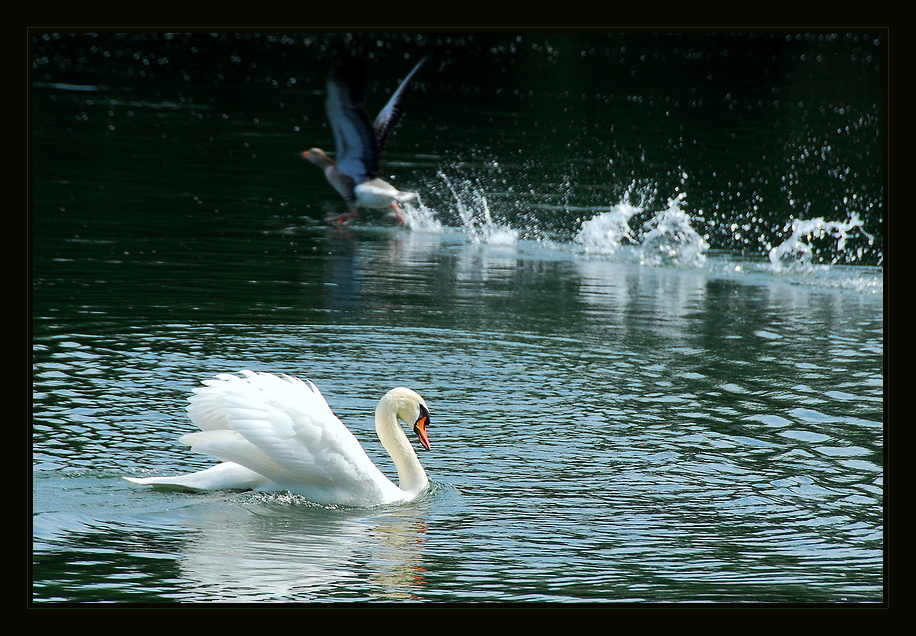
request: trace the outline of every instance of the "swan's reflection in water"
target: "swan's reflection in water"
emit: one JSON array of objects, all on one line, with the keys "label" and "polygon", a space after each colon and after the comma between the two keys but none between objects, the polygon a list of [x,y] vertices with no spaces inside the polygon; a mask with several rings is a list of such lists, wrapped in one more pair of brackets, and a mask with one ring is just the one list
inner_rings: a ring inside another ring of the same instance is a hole
[{"label": "swan's reflection in water", "polygon": [[286,493],[247,493],[230,497],[215,499],[205,505],[188,507],[184,521],[193,527],[181,554],[180,567],[184,590],[181,600],[231,602],[337,600],[404,600],[421,598],[425,584],[422,551],[426,530],[423,502],[401,507],[358,510],[317,507]]},{"label": "swan's reflection in water", "polygon": [[396,600],[420,600],[426,582],[421,550],[427,529],[424,520],[417,518],[410,519],[388,516],[378,520],[378,524],[371,529],[370,533],[375,541],[377,549],[375,566],[372,570],[369,579],[374,589],[369,594],[383,599]]}]

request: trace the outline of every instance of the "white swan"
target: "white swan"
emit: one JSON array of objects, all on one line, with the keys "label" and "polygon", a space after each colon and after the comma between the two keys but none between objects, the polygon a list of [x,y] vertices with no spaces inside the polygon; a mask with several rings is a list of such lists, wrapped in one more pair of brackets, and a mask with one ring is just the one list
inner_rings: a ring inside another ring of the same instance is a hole
[{"label": "white swan", "polygon": [[179,437],[195,451],[218,458],[224,462],[202,471],[173,477],[125,478],[132,483],[193,490],[237,489],[249,490],[288,490],[316,503],[355,506],[371,506],[412,500],[428,487],[428,478],[398,419],[410,424],[424,448],[431,449],[427,429],[430,417],[428,407],[420,395],[405,387],[392,389],[377,403],[375,419],[378,437],[392,458],[398,472],[399,486],[389,480],[369,458],[356,438],[333,413],[317,387],[312,382],[290,377],[242,370],[240,375],[220,374],[194,390],[187,407],[191,421],[202,430]]}]

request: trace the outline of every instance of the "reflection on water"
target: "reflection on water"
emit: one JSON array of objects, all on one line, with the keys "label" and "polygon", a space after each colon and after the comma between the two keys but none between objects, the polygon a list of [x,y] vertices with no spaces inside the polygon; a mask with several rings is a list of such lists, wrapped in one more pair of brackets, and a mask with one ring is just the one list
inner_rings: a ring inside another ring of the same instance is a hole
[{"label": "reflection on water", "polygon": [[[179,498],[159,491],[160,505],[145,501],[145,510],[125,505],[126,517],[100,500],[92,516],[45,511],[37,518],[32,530],[38,545],[59,547],[61,556],[54,577],[45,577],[39,588],[42,597],[51,600],[58,591],[75,600],[94,600],[102,587],[108,600],[167,600],[232,602],[336,600],[409,600],[421,597],[424,589],[423,545],[426,532],[422,503],[397,509],[366,511],[321,508],[291,495],[231,495],[215,493]],[[48,570],[56,550],[40,550],[38,562]],[[88,488],[88,498],[98,489],[90,479],[78,478],[79,489]],[[113,577],[122,583],[106,585],[105,580]],[[116,518],[98,518],[103,510]],[[97,567],[86,560],[91,555]]]},{"label": "reflection on water", "polygon": [[212,511],[205,503],[184,519],[187,532],[179,556],[181,574],[188,592],[184,600],[209,600],[246,602],[266,600],[314,600],[330,596],[341,600],[390,599],[401,600],[415,598],[423,592],[422,549],[425,531],[423,518],[409,507],[387,513],[375,512],[370,514],[317,508],[303,510],[304,503],[292,497],[274,496],[270,498],[250,495],[235,503],[242,509],[235,513],[226,505],[217,505]]}]

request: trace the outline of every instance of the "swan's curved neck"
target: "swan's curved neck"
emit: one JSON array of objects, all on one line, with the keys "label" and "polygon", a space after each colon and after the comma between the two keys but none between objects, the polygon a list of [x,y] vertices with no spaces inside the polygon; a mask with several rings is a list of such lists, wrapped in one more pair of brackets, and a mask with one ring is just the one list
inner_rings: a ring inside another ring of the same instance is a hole
[{"label": "swan's curved neck", "polygon": [[428,478],[413,447],[398,421],[397,416],[397,401],[385,396],[379,403],[376,409],[376,431],[381,442],[393,460],[397,470],[400,488],[404,491],[414,494],[418,494],[428,486]]}]

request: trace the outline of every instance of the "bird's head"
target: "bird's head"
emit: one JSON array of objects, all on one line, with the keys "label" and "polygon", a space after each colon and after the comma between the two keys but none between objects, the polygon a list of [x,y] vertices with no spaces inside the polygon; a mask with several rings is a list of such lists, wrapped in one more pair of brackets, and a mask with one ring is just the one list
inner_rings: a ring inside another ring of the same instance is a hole
[{"label": "bird's head", "polygon": [[419,441],[425,449],[430,450],[431,444],[427,430],[430,424],[430,412],[424,399],[417,392],[405,387],[400,387],[391,390],[386,397],[393,400],[395,405],[395,412],[398,418],[411,426]]},{"label": "bird's head", "polygon": [[321,148],[312,148],[301,153],[301,156],[316,165],[323,167],[333,162]]}]

